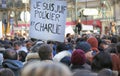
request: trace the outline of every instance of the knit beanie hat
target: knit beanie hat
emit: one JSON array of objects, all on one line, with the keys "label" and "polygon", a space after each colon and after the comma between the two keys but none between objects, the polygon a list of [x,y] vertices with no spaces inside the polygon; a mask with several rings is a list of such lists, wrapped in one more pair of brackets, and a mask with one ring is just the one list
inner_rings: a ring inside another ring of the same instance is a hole
[{"label": "knit beanie hat", "polygon": [[90,39],[89,37],[87,41],[91,46],[93,51],[99,52],[98,51],[98,40],[94,37],[90,37]]},{"label": "knit beanie hat", "polygon": [[71,59],[71,63],[74,65],[83,65],[86,61],[86,59],[85,54],[83,50],[78,49],[74,51],[73,52]]},{"label": "knit beanie hat", "polygon": [[89,50],[90,52],[91,47],[89,43],[84,41],[85,42],[78,42],[75,48],[78,49],[80,49],[83,50],[86,54]]}]

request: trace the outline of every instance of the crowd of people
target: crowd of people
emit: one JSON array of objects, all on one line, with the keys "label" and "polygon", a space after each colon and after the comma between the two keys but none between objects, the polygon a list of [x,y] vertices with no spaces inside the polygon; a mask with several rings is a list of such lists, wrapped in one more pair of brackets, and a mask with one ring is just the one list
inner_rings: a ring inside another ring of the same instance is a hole
[{"label": "crowd of people", "polygon": [[68,33],[65,38],[64,42],[46,41],[39,40],[33,39],[26,39],[23,37],[15,36],[14,39],[7,39],[9,38],[0,39],[0,76],[120,76],[120,37],[116,35],[112,35],[108,36],[105,35],[103,36],[92,34],[83,34],[82,36],[78,35],[74,36]]}]

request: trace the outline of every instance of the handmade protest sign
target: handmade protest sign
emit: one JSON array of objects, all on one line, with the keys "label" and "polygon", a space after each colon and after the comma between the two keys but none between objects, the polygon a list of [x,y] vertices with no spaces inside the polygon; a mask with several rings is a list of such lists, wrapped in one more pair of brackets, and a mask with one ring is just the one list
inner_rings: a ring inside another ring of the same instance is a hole
[{"label": "handmade protest sign", "polygon": [[49,40],[63,42],[64,40],[65,33],[66,17],[67,9],[67,5],[66,1],[61,1],[53,0],[55,1],[43,0],[31,0],[31,16],[30,27],[30,31],[29,33],[31,38],[41,39],[42,40],[46,40],[44,41]]}]

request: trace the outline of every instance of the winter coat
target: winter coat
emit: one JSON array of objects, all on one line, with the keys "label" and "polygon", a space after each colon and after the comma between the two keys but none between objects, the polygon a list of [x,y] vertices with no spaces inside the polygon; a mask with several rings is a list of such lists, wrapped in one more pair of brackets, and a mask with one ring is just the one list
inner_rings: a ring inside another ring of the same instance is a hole
[{"label": "winter coat", "polygon": [[20,76],[20,71],[23,66],[22,62],[17,60],[13,60],[8,59],[4,60],[2,64],[3,68],[8,68],[12,70],[14,72],[15,76]]},{"label": "winter coat", "polygon": [[72,64],[70,68],[71,68],[72,71],[79,69],[80,70],[90,70],[91,72],[91,66],[86,63],[82,65],[74,65]]}]

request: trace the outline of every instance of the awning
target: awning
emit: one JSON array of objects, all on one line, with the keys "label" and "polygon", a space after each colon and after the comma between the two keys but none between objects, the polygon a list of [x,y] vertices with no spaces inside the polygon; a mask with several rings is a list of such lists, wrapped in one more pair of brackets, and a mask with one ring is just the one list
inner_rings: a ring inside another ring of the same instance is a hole
[{"label": "awning", "polygon": [[[89,20],[85,21],[80,22],[85,25],[91,25],[96,26],[100,28],[102,28],[102,24],[100,20]],[[76,22],[72,21],[68,21],[70,22],[66,22],[66,26],[75,26],[76,24]],[[18,27],[23,27],[21,26],[28,27],[30,26],[30,24],[18,24]],[[16,24],[15,26],[17,27]]]},{"label": "awning", "polygon": [[18,24],[18,26],[16,25],[13,26],[17,27],[29,27],[31,25],[29,24]]},{"label": "awning", "polygon": [[86,21],[82,21],[82,24],[87,25],[92,25],[97,27],[102,28],[102,24],[100,20],[88,20]]}]

